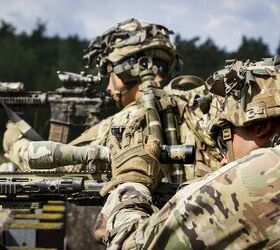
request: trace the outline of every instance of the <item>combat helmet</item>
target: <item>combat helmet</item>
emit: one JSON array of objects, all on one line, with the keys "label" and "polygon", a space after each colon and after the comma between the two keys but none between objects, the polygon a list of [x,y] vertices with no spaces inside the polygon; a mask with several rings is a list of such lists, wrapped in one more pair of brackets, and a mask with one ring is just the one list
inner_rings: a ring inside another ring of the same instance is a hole
[{"label": "combat helmet", "polygon": [[[218,144],[222,141],[226,142],[227,151],[232,151],[230,146],[232,140],[231,125],[238,127],[250,126],[256,122],[271,118],[280,116],[280,57],[276,56],[273,58],[267,58],[257,62],[246,60],[232,60],[228,61],[224,69],[216,72],[206,81],[213,98],[211,112],[213,118],[209,125],[208,130],[214,139],[215,138]],[[222,138],[219,141],[219,133]],[[232,161],[234,157],[229,156]],[[222,145],[218,145],[220,149]]]},{"label": "combat helmet", "polygon": [[103,75],[111,71],[115,72],[122,80],[126,84],[135,81],[139,77],[133,67],[141,56],[148,56],[155,60],[157,60],[168,65],[168,69],[170,69],[178,59],[175,49],[168,36],[174,32],[161,25],[149,23],[135,19],[130,19],[125,21],[110,29],[100,36],[91,41],[85,52],[84,59],[87,66],[92,65],[98,69]]}]

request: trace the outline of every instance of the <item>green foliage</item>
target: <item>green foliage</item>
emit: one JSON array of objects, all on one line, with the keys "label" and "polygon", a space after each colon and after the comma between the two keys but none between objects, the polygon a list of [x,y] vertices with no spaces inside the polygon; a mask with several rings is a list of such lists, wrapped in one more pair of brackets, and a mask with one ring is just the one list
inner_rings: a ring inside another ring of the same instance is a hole
[{"label": "green foliage", "polygon": [[[184,65],[183,68],[183,74],[194,74],[206,79],[214,72],[219,69],[222,68],[226,59],[246,59],[259,60],[263,58],[271,56],[268,46],[263,42],[262,38],[254,39],[256,38],[248,38],[245,36],[242,37],[241,45],[239,47],[236,51],[230,53],[220,48],[215,45],[214,41],[209,38],[205,41],[199,44],[200,38],[196,37],[188,40],[186,39],[181,39],[180,35],[177,35],[175,39],[175,44],[177,49],[179,53],[182,57]],[[280,55],[280,43],[276,53]]]},{"label": "green foliage", "polygon": [[224,65],[225,60],[227,57],[227,53],[222,49],[218,48],[212,40],[208,39],[204,42],[199,44],[199,39],[198,37],[188,40],[184,39],[183,41],[180,36],[181,35],[177,35],[175,39],[175,44],[179,54],[182,56],[183,62],[183,74],[190,74],[197,75],[205,79],[212,73],[220,68]]},{"label": "green foliage", "polygon": [[84,40],[80,40],[77,36],[74,36],[63,39],[56,37],[47,37],[45,33],[46,31],[46,26],[44,23],[38,22],[36,26],[30,35],[25,34],[27,33],[16,34],[13,26],[2,21],[0,29],[0,44],[1,48],[0,55],[0,77],[1,81],[22,81],[29,90],[33,89],[40,90],[53,90],[60,86],[57,76],[56,71],[60,69],[68,71],[80,72],[83,68],[81,61],[83,50],[86,46],[88,42]]},{"label": "green foliage", "polygon": [[270,55],[269,49],[267,45],[263,42],[262,38],[254,39],[256,38],[248,38],[244,36],[242,38],[242,42],[237,51],[231,54],[232,58],[241,59],[247,59],[258,60],[262,58],[269,57]]},{"label": "green foliage", "polygon": [[280,41],[276,50],[276,54],[279,55],[280,55]]}]

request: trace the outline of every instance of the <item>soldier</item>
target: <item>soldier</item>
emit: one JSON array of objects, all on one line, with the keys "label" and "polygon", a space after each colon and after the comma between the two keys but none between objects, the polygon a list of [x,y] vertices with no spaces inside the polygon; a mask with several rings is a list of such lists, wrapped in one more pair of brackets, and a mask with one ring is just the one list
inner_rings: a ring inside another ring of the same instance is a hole
[{"label": "soldier", "polygon": [[[107,90],[122,110],[116,114],[104,120],[87,130],[80,136],[70,143],[74,146],[81,146],[92,144],[104,145],[110,132],[111,126],[117,126],[121,127],[125,126],[130,119],[140,116],[146,115],[136,102],[139,98],[141,94],[139,88],[141,81],[139,74],[137,71],[138,60],[142,57],[150,57],[156,71],[154,81],[157,87],[161,87],[171,79],[172,72],[172,68],[176,66],[178,60],[175,49],[169,38],[171,31],[163,26],[131,19],[121,23],[106,32],[90,42],[84,58],[88,66],[93,66],[94,70],[98,71],[103,75],[108,77],[108,83]],[[26,157],[29,142],[12,123],[8,123],[3,142],[6,157],[17,164],[22,170],[30,169]],[[84,232],[85,230],[78,227],[88,227],[89,219],[84,219],[95,213],[89,207],[91,214],[80,207],[78,211],[72,208],[71,212],[76,215],[75,218],[70,217],[72,226],[71,231],[75,231]],[[74,240],[82,241],[86,240],[83,235],[78,235],[74,232],[72,234],[76,236]],[[75,165],[66,168],[73,170],[81,170],[80,166]],[[97,166],[103,169],[105,166]],[[75,241],[73,244],[78,245]],[[145,126],[143,123],[143,130]],[[88,232],[92,231],[88,229]]]},{"label": "soldier", "polygon": [[119,26],[110,29],[101,36],[91,42],[84,57],[88,65],[96,66],[99,72],[110,79],[106,90],[110,94],[117,104],[122,110],[118,113],[104,120],[97,125],[91,128],[71,143],[73,145],[84,145],[90,143],[105,145],[111,127],[116,125],[120,127],[125,126],[130,119],[136,116],[144,116],[144,110],[137,103],[143,93],[139,67],[139,61],[143,58],[149,58],[154,68],[154,87],[162,88],[171,78],[172,74],[172,70],[179,62],[175,49],[168,37],[172,32],[163,26],[140,21],[136,19],[131,19],[117,25]]},{"label": "soldier", "polygon": [[[224,155],[224,163],[231,162],[211,174],[187,186],[183,185],[174,197],[158,212],[152,205],[151,193],[159,181],[158,177],[161,167],[157,161],[159,153],[158,140],[149,137],[145,138],[142,131],[138,129],[133,138],[131,132],[133,127],[137,126],[138,121],[131,122],[124,133],[122,144],[118,143],[113,136],[109,138],[108,145],[113,152],[112,165],[113,178],[122,178],[123,183],[115,186],[102,210],[100,217],[106,225],[107,231],[103,239],[109,249],[250,249],[280,249],[280,198],[280,171],[279,167],[280,153],[280,79],[279,56],[274,60],[270,59],[256,63],[250,62],[235,61],[223,70],[214,74],[214,80],[210,89],[213,93],[222,95],[223,101],[219,107],[209,129]],[[137,173],[139,178],[132,182],[126,182],[126,176]],[[129,151],[135,147],[139,148],[138,152]],[[122,157],[130,153],[130,158]]]},{"label": "soldier", "polygon": [[[102,35],[91,41],[84,57],[88,66],[92,64],[94,68],[109,78],[107,89],[108,92],[122,109],[120,112],[102,121],[86,131],[79,137],[70,143],[74,145],[80,146],[88,144],[99,144],[104,145],[109,133],[110,129],[113,125],[124,126],[132,117],[144,115],[135,102],[141,94],[139,90],[140,80],[139,72],[135,69],[140,57],[147,56],[152,59],[152,64],[156,67],[155,80],[155,85],[160,86],[163,82],[167,83],[171,76],[172,68],[177,60],[175,49],[169,39],[170,30],[160,25],[152,24],[132,19],[119,24],[106,32]],[[28,168],[28,164],[25,160],[25,154],[28,144],[27,139],[23,138],[17,130],[12,124],[8,124],[8,128],[5,134],[3,144],[6,156],[20,167]]]},{"label": "soldier", "polygon": [[[122,109],[120,112],[102,121],[89,129],[71,143],[72,145],[81,146],[89,144],[95,144],[104,145],[108,137],[111,127],[116,125],[120,127],[125,126],[130,119],[145,116],[145,111],[136,103],[141,97],[144,91],[140,89],[141,81],[140,73],[137,67],[140,58],[147,57],[152,58],[152,64],[155,75],[154,85],[163,87],[171,78],[173,69],[179,67],[179,60],[174,47],[169,39],[170,30],[160,25],[152,24],[132,19],[119,24],[102,35],[91,41],[84,57],[87,61],[87,65],[93,65],[93,67],[104,75],[108,76],[109,80],[107,90]],[[166,96],[156,106],[163,106],[172,103],[172,107],[176,106],[179,114],[177,126],[180,122],[180,132],[176,136],[181,138],[174,144],[196,144],[196,161],[195,165],[189,166],[185,169],[186,175],[186,179],[190,180],[204,175],[210,171],[219,167],[216,160],[219,156],[215,149],[211,140],[204,132],[205,120],[209,119],[208,115],[203,115],[197,108],[194,112],[192,106],[195,97],[202,95],[205,91],[204,86],[187,92],[176,89],[176,86],[181,88],[184,83],[190,86],[195,87],[204,83],[199,77],[182,77],[173,79],[171,83],[165,88]],[[13,124],[9,123],[4,136],[3,145],[6,157],[15,163],[22,169],[29,169],[28,163],[26,159],[26,154],[29,142]],[[143,127],[147,133],[147,124],[143,124]],[[170,132],[175,128],[163,128]],[[160,99],[161,95],[156,97]]]}]

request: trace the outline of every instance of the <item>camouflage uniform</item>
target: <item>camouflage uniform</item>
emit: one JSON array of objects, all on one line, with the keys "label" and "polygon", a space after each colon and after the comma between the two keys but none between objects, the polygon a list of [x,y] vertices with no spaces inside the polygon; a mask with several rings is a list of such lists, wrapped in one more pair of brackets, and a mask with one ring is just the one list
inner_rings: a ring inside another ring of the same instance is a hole
[{"label": "camouflage uniform", "polygon": [[70,143],[71,145],[80,146],[86,145],[90,144],[105,145],[107,139],[110,133],[110,130],[112,126],[125,126],[131,118],[132,119],[136,119],[137,116],[140,120],[145,115],[143,111],[137,106],[136,102],[132,102],[127,106],[125,107],[119,112],[114,115],[107,118],[101,121],[101,122],[87,130],[80,136],[71,142]]},{"label": "camouflage uniform", "polygon": [[186,165],[184,169],[185,170],[186,180],[190,181],[194,179],[202,177],[207,174],[219,168],[220,166],[221,155],[217,149],[214,140],[206,133],[206,129],[211,118],[211,113],[203,114],[202,112],[198,107],[194,108],[194,103],[196,99],[201,97],[207,94],[205,86],[197,87],[193,89],[187,91],[177,90],[171,87],[172,82],[164,89],[172,99],[173,98],[176,103],[181,121],[179,126],[180,134],[180,140],[181,144],[191,145],[195,145],[196,152],[195,153],[195,163]]},{"label": "camouflage uniform", "polygon": [[[146,51],[150,50],[154,57],[166,60],[173,60],[174,54],[174,48],[166,37],[169,31],[165,28],[161,26],[149,25],[149,31],[146,35],[146,29],[141,27],[139,36],[129,37],[121,46],[113,44],[111,39],[104,39],[106,43],[111,43],[105,51],[100,52],[99,50],[104,48],[104,46],[99,46],[99,41],[111,34],[112,30],[102,37],[97,38],[96,43],[92,42],[90,46],[88,55],[89,63],[93,60],[93,64],[98,64],[101,71],[105,71],[109,60],[114,66],[124,59],[123,57],[129,56],[139,52],[149,55]],[[81,136],[75,140],[70,144],[81,146],[89,144],[98,144],[104,145],[110,132],[110,128],[114,125],[121,126],[126,125],[127,121],[136,117],[140,117],[144,116],[143,112],[139,109],[136,103],[132,103],[117,114],[102,121],[97,125],[84,132]],[[177,97],[173,96],[179,106],[181,102],[180,119],[185,120],[190,124],[194,123],[192,126],[188,125],[182,125],[181,132],[184,136],[180,143],[195,143],[197,147],[197,155],[203,155],[200,157],[196,156],[201,167],[203,162],[209,160],[207,149],[204,143],[199,140],[204,138],[196,138],[189,129],[191,128],[197,131],[201,128],[195,124],[198,120],[203,126],[202,117],[195,119],[194,118],[202,114],[191,114],[191,108],[186,106],[192,105],[193,99],[190,103],[187,98],[181,98],[187,95],[181,92]],[[7,157],[18,165],[22,170],[29,169],[28,163],[26,157],[29,141],[21,135],[10,130],[6,132],[4,143],[5,152]],[[145,38],[148,33],[157,34],[159,28],[163,38],[162,43],[157,39],[146,42]],[[185,169],[192,172],[187,174],[187,178],[191,179],[195,177],[197,172],[193,166]],[[121,38],[126,33],[130,35],[129,22],[123,26],[128,26],[121,34]],[[198,176],[202,176],[211,169],[204,167],[202,172],[199,172]],[[71,170],[80,170],[80,166],[70,166]],[[189,112],[192,118],[183,114]],[[192,93],[193,97],[198,95]],[[108,49],[113,49],[113,51],[108,51]],[[136,44],[140,41],[140,44]],[[118,29],[122,26],[121,24]]]},{"label": "camouflage uniform", "polygon": [[[174,89],[168,90],[168,85],[165,90],[169,96],[173,99],[178,110],[179,115],[178,119],[179,121],[178,126],[181,144],[195,145],[196,153],[195,159],[195,164],[189,164],[185,166],[186,180],[192,180],[200,177],[219,168],[220,155],[213,141],[205,132],[207,121],[212,117],[208,114],[203,114],[199,108],[193,109],[194,99],[205,94],[205,87],[203,86],[187,91],[177,91]],[[103,120],[98,124],[85,131],[83,134],[69,144],[76,146],[93,145],[105,145],[107,139],[110,134],[110,128],[113,126],[125,126],[129,120],[137,118],[142,119],[145,115],[144,110],[139,108],[135,102],[133,102],[114,115]],[[10,122],[7,126],[9,127],[4,136],[4,144],[5,156],[20,167],[21,170],[28,170],[30,169],[27,157],[27,152],[29,144],[29,140],[23,137],[21,133]],[[62,169],[80,170],[82,166],[70,166]],[[11,136],[11,132],[15,136]]]},{"label": "camouflage uniform", "polygon": [[[147,184],[129,182],[119,185],[109,196],[98,218],[99,229],[103,228],[106,232],[95,231],[98,236],[102,235],[102,239],[107,245],[108,249],[266,249],[280,249],[280,181],[280,135],[276,133],[272,142],[274,147],[262,148],[253,151],[248,155],[223,167],[199,180],[193,182],[189,185],[182,185],[174,197],[159,211],[153,205],[151,194]],[[213,93],[221,94],[221,90],[224,90],[223,101],[218,111],[210,124],[211,132],[214,137],[213,129],[222,126],[227,122],[231,122],[233,126],[246,126],[255,122],[279,116],[280,96],[279,82],[280,78],[279,64],[271,65],[266,61],[258,63],[253,63],[236,61],[227,68],[219,73],[212,86]],[[223,140],[231,140],[228,132]]]},{"label": "camouflage uniform", "polygon": [[158,212],[152,206],[151,195],[149,191],[144,185],[135,183],[126,183],[119,186],[112,192],[102,210],[99,223],[103,223],[107,225],[106,235],[103,239],[109,249],[204,249],[208,248],[215,249],[258,249],[262,248],[269,249],[280,249],[280,219],[279,212],[280,206],[279,195],[280,185],[279,187],[280,168],[278,163],[280,159],[280,146],[269,149],[260,149],[253,152],[248,156],[239,161],[234,162],[220,169],[201,180],[181,188],[171,200]]}]

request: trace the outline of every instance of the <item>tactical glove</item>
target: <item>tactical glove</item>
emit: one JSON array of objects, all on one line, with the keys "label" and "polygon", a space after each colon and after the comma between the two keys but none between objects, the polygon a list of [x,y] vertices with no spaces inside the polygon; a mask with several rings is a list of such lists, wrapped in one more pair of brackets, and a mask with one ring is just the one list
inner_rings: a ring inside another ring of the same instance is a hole
[{"label": "tactical glove", "polygon": [[12,122],[8,122],[6,126],[8,128],[7,129],[4,134],[3,139],[3,147],[5,154],[3,155],[18,166],[20,170],[28,170],[30,169],[28,165],[28,149],[27,151],[30,142],[26,139],[16,126]]},{"label": "tactical glove", "polygon": [[13,123],[9,121],[6,125],[7,130],[5,132],[3,138],[3,147],[5,152],[8,152],[12,147],[15,143],[16,142],[22,138],[23,136],[22,134],[17,127]]},{"label": "tactical glove", "polygon": [[100,191],[101,195],[104,196],[112,189],[118,185],[125,182],[135,182],[144,184],[152,191],[156,188],[162,177],[162,173],[160,164],[158,160],[160,152],[159,141],[152,136],[144,136],[143,130],[138,130],[134,133],[133,125],[124,131],[123,138],[121,143],[118,142],[115,136],[109,136],[107,143],[107,147],[109,147],[111,154],[111,160],[112,178]]}]

